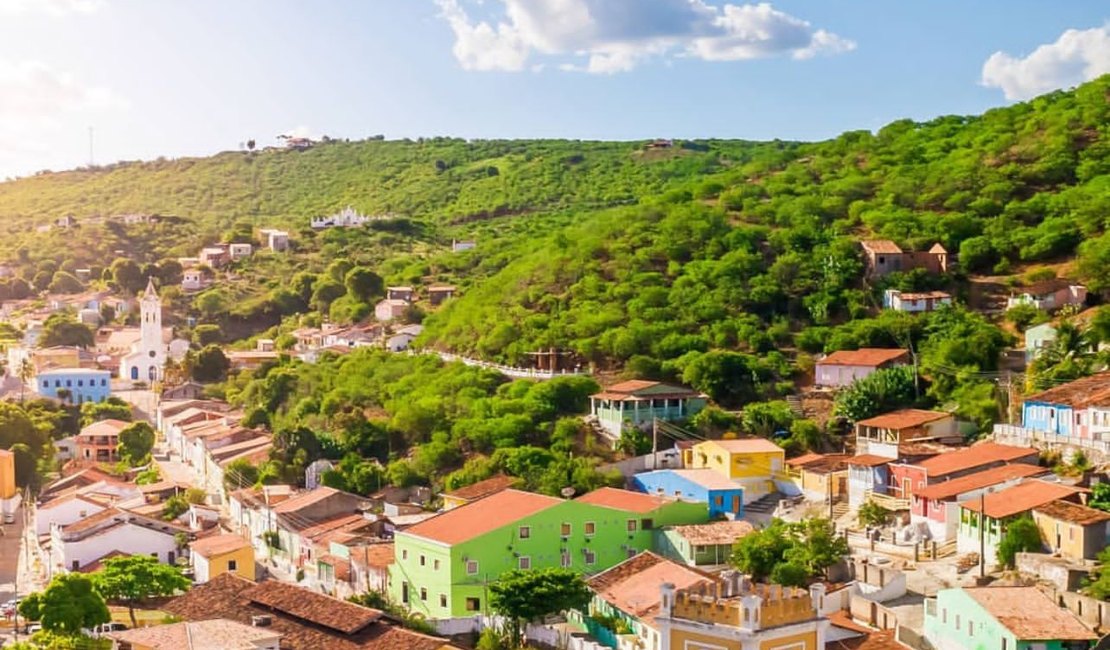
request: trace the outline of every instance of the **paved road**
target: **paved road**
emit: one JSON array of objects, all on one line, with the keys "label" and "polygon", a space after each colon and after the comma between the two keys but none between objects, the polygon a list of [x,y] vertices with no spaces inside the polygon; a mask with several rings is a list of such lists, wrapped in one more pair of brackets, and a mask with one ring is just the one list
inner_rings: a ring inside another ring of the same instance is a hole
[{"label": "paved road", "polygon": [[[20,548],[23,535],[23,514],[22,509],[16,513],[16,520],[14,524],[2,525],[4,535],[0,537],[0,603],[6,602],[15,596],[15,586],[20,555]],[[10,628],[0,628],[0,645],[4,644],[11,639]]]}]

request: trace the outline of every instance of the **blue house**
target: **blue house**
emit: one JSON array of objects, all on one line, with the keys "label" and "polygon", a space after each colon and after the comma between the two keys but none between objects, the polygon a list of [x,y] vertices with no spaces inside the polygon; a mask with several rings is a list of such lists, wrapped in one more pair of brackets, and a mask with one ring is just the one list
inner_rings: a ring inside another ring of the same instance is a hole
[{"label": "blue house", "polygon": [[704,503],[708,505],[710,517],[723,516],[739,520],[743,515],[743,487],[711,469],[670,469],[653,471],[638,474],[633,477],[633,486],[642,492]]},{"label": "blue house", "polygon": [[1022,412],[1023,427],[1064,437],[1090,437],[1090,427],[1086,413],[1089,407],[1103,407],[1110,406],[1110,372],[1103,372],[1073,381],[1030,396],[1023,401]]},{"label": "blue house", "polygon": [[68,391],[69,395],[66,401],[73,404],[80,404],[86,402],[104,402],[109,396],[111,391],[110,382],[111,373],[106,370],[102,370],[83,368],[59,368],[38,373],[34,379],[38,394],[45,397],[60,399],[58,391]]}]

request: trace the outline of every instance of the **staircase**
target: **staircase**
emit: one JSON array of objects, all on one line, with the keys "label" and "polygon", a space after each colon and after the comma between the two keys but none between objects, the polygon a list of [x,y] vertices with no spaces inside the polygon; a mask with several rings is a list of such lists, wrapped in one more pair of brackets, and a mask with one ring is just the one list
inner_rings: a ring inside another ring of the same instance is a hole
[{"label": "staircase", "polygon": [[801,398],[797,395],[788,395],[785,399],[791,410],[796,417],[803,419],[806,417],[804,411]]},{"label": "staircase", "polygon": [[757,500],[745,505],[743,510],[747,513],[753,513],[770,515],[774,512],[779,502],[784,496],[778,492],[773,492],[764,496]]},{"label": "staircase", "polygon": [[841,501],[834,504],[832,510],[832,516],[833,520],[838,520],[847,515],[850,510],[850,506],[847,501]]}]

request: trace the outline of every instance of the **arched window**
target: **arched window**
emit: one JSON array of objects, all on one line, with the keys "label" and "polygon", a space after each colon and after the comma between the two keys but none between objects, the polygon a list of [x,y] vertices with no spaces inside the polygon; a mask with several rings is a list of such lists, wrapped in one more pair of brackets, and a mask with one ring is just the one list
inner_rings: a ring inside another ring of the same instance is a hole
[{"label": "arched window", "polygon": [[157,366],[151,365],[148,370],[149,380],[154,381],[157,377]]},{"label": "arched window", "polygon": [[139,370],[137,366],[132,366],[131,371],[131,379],[134,380],[138,380],[139,378]]}]

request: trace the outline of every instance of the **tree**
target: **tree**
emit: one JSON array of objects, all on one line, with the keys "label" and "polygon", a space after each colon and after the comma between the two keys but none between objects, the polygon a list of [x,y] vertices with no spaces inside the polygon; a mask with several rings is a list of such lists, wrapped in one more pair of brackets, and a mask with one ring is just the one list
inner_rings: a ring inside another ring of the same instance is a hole
[{"label": "tree", "polygon": [[1029,368],[1034,389],[1041,390],[1092,374],[1096,368],[1098,359],[1096,354],[1097,340],[1093,340],[1087,331],[1082,330],[1073,323],[1066,322],[1060,324],[1056,330],[1056,338],[1038,355]]},{"label": "tree", "polygon": [[106,599],[126,603],[133,627],[137,624],[134,609],[136,604],[152,597],[169,596],[188,589],[191,583],[176,566],[161,563],[154,557],[143,555],[113,557],[105,560],[103,569],[94,575],[96,588]]},{"label": "tree", "polygon": [[161,516],[164,521],[174,521],[180,517],[189,510],[190,503],[184,495],[180,494],[175,494],[165,500]]},{"label": "tree", "polygon": [[28,383],[34,378],[36,371],[34,365],[29,357],[24,356],[20,361],[15,373],[20,380],[20,403],[24,403],[25,390]]},{"label": "tree", "polygon": [[91,347],[94,343],[94,336],[92,331],[84,324],[63,313],[55,313],[48,317],[43,325],[43,329],[39,343],[40,347],[71,346],[86,348]]},{"label": "tree", "polygon": [[351,297],[362,302],[366,302],[383,294],[384,290],[384,284],[382,278],[372,271],[364,267],[356,267],[348,271],[345,277],[344,282],[347,292]]},{"label": "tree", "polygon": [[193,341],[198,347],[203,348],[209,345],[221,343],[222,335],[221,329],[217,325],[209,324],[202,324],[196,326],[193,331],[192,336]]},{"label": "tree", "polygon": [[[788,523],[775,519],[767,528],[746,535],[735,543],[730,562],[742,571],[751,575],[754,580],[775,579],[776,571],[779,578],[790,581],[791,585],[798,585],[799,568],[804,573],[806,580],[823,575],[827,568],[837,563],[850,552],[846,540],[835,533],[835,529],[827,519],[818,518],[796,523]],[[785,564],[793,565],[785,568],[778,568]]]},{"label": "tree", "polygon": [[112,281],[124,291],[134,294],[144,289],[147,283],[146,277],[143,275],[141,267],[137,263],[130,259],[122,258],[118,258],[112,262],[110,268]]},{"label": "tree", "polygon": [[1110,600],[1110,545],[1101,550],[1097,557],[1098,565],[1092,572],[1092,579],[1087,582],[1085,586],[1085,591],[1087,595],[1100,600]]},{"label": "tree", "polygon": [[496,582],[489,585],[491,609],[509,620],[514,631],[513,640],[519,639],[524,624],[541,619],[545,616],[571,610],[583,610],[593,596],[580,574],[570,569],[549,567],[535,570],[511,570],[501,575]]},{"label": "tree", "polygon": [[210,345],[195,354],[192,365],[192,376],[196,381],[204,383],[221,381],[225,378],[230,367],[230,362],[220,347],[216,345]]},{"label": "tree", "polygon": [[914,403],[915,399],[914,371],[911,365],[881,369],[862,379],[856,381],[838,393],[834,405],[834,412],[853,421],[858,421],[888,411],[908,406]]},{"label": "tree", "polygon": [[103,402],[84,402],[80,408],[80,426],[84,427],[96,422],[107,419],[114,419],[130,422],[133,418],[132,408],[127,402],[115,396],[111,396]]},{"label": "tree", "polygon": [[858,514],[858,518],[861,525],[868,526],[880,526],[885,524],[891,512],[874,501],[868,500],[859,507]]},{"label": "tree", "polygon": [[196,309],[200,311],[202,315],[205,319],[211,320],[225,313],[227,309],[229,301],[224,291],[220,289],[210,289],[197,296],[194,302]]},{"label": "tree", "polygon": [[109,621],[110,615],[101,593],[94,586],[94,582],[90,577],[80,573],[64,573],[54,577],[44,591],[31,594],[19,604],[19,614],[29,621],[39,621],[44,630],[63,635],[79,635],[81,631]]},{"label": "tree", "polygon": [[155,433],[150,424],[144,421],[134,423],[120,431],[118,440],[118,450],[120,457],[133,466],[140,464],[149,456],[155,441]]},{"label": "tree", "polygon": [[1024,515],[1019,518],[1010,522],[997,546],[996,554],[999,564],[1007,568],[1014,568],[1016,560],[1016,553],[1038,551],[1043,547],[1039,529],[1031,516]]},{"label": "tree", "polygon": [[80,293],[84,288],[80,281],[73,275],[64,271],[58,271],[53,276],[48,289],[51,293],[70,294]]}]

